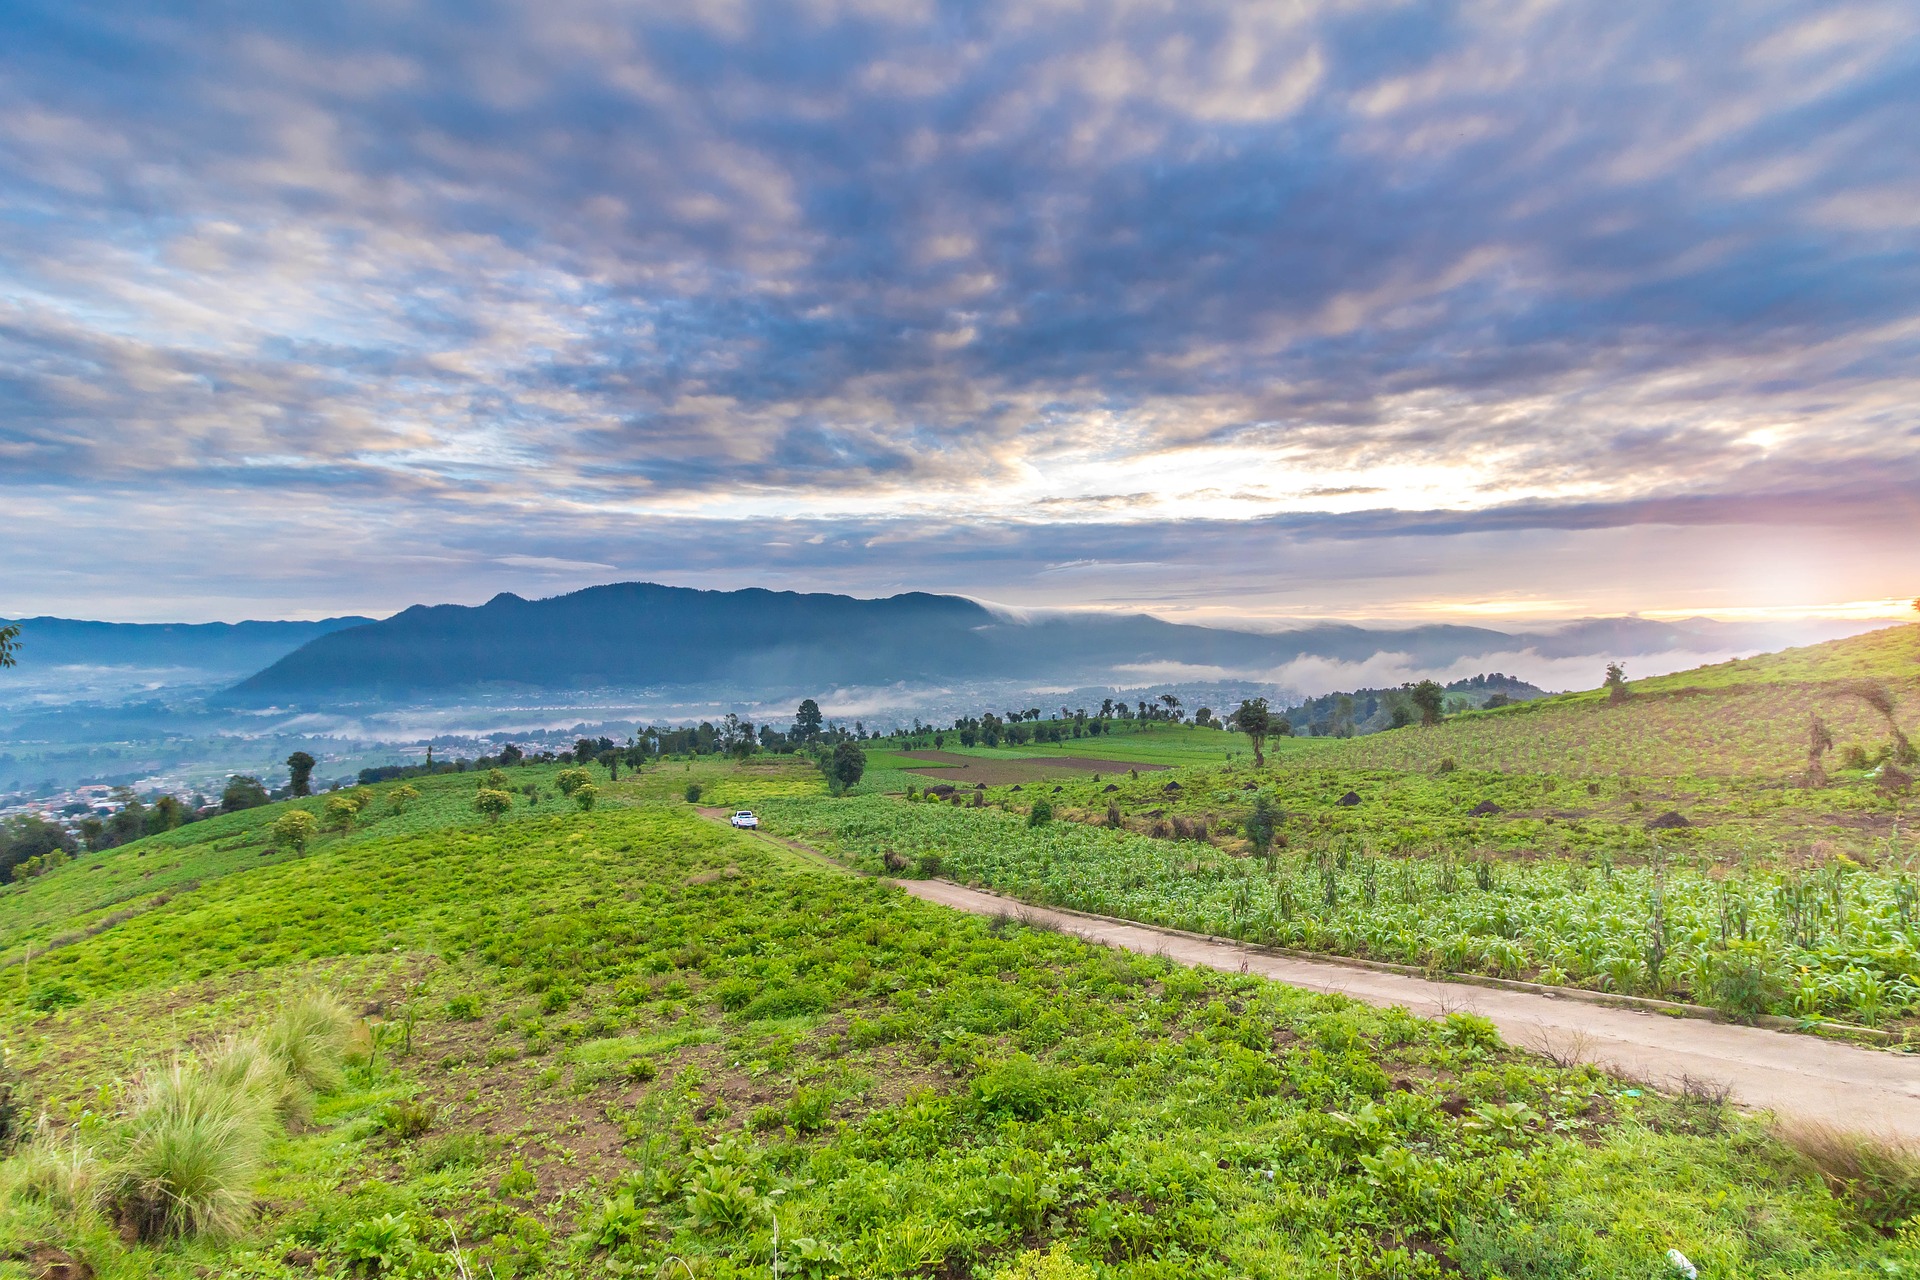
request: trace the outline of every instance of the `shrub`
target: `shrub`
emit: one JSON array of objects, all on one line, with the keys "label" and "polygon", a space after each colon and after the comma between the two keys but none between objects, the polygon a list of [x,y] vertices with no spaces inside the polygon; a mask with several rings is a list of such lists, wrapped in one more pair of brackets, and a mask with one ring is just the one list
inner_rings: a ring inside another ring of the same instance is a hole
[{"label": "shrub", "polygon": [[555,786],[563,795],[571,797],[578,787],[591,784],[592,776],[587,769],[580,768],[570,768],[561,771],[554,779]]},{"label": "shrub", "polygon": [[301,809],[291,809],[281,816],[271,828],[274,843],[290,848],[297,853],[304,852],[318,828],[318,823],[312,813]]},{"label": "shrub", "polygon": [[687,803],[696,803],[701,799],[702,789],[698,783],[689,783],[683,794]]},{"label": "shrub", "polygon": [[598,790],[593,783],[584,783],[574,789],[572,798],[582,812],[588,812],[592,810],[597,802]]},{"label": "shrub", "polygon": [[510,780],[505,772],[498,768],[493,768],[488,771],[482,784],[486,788],[501,790],[507,790],[510,785]]},{"label": "shrub", "polygon": [[148,1243],[176,1236],[232,1234],[243,1225],[252,1206],[252,1189],[270,1133],[270,1112],[254,1092],[225,1085],[190,1059],[180,1059],[166,1067],[148,1069],[134,1085],[125,1149],[110,1174],[113,1204],[126,1232]]},{"label": "shrub", "polygon": [[1052,821],[1053,815],[1053,809],[1050,801],[1044,797],[1035,801],[1028,815],[1028,827],[1041,827]]},{"label": "shrub", "polygon": [[1784,981],[1769,969],[1763,949],[1757,944],[1737,944],[1712,957],[1708,972],[1708,996],[1715,1007],[1737,1021],[1751,1022],[1781,1006],[1787,997]]},{"label": "shrub", "polygon": [[396,814],[404,813],[407,806],[421,797],[418,789],[409,784],[402,784],[390,790],[387,794],[391,811]]},{"label": "shrub", "polygon": [[456,1021],[472,1021],[478,1019],[481,1011],[478,997],[470,993],[464,993],[450,998],[446,1004],[445,1009],[447,1017]]},{"label": "shrub", "polygon": [[1889,1235],[1920,1212],[1920,1151],[1859,1133],[1851,1133],[1817,1123],[1801,1122],[1776,1126],[1776,1135],[1810,1164],[1837,1198],[1850,1205],[1863,1222]]}]

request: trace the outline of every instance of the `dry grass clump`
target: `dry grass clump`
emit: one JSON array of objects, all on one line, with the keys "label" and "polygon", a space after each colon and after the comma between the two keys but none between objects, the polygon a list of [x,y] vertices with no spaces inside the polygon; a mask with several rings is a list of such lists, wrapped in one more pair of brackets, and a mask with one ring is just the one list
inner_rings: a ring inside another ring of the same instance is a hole
[{"label": "dry grass clump", "polygon": [[1775,1125],[1775,1135],[1812,1165],[1835,1196],[1850,1205],[1864,1223],[1890,1234],[1920,1212],[1920,1151],[1910,1145],[1813,1122],[1793,1121]]},{"label": "dry grass clump", "polygon": [[290,1003],[258,1034],[228,1037],[199,1055],[185,1054],[141,1071],[126,1088],[123,1116],[100,1135],[100,1151],[81,1147],[77,1137],[61,1141],[44,1117],[34,1137],[0,1168],[0,1200],[9,1208],[66,1218],[78,1226],[109,1214],[124,1234],[148,1242],[183,1236],[232,1234],[245,1224],[268,1144],[284,1124],[304,1116],[314,1093],[340,1086],[354,1022],[343,1006],[331,996],[310,993]]}]

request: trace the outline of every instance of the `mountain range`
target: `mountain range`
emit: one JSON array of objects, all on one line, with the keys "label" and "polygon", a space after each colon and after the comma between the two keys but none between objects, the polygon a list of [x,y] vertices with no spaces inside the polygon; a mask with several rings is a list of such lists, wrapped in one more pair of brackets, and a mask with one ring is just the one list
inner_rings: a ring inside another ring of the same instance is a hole
[{"label": "mountain range", "polygon": [[1390,654],[1407,670],[1440,671],[1474,657],[1530,652],[1545,660],[1674,652],[1718,652],[1779,646],[1782,629],[1701,620],[1593,619],[1528,634],[1449,624],[1380,629],[1328,622],[1268,631],[1173,623],[1150,615],[1078,612],[1019,613],[954,596],[912,593],[877,599],[764,590],[709,591],[647,583],[615,583],[534,601],[505,592],[481,605],[417,605],[380,621],[350,616],[319,621],[184,625],[113,624],[49,618],[26,619],[22,664],[174,666],[222,676],[217,705],[310,707],[442,701],[470,694],[707,688],[762,691],[974,682],[1129,685],[1221,678],[1272,679],[1291,663],[1359,664]]}]

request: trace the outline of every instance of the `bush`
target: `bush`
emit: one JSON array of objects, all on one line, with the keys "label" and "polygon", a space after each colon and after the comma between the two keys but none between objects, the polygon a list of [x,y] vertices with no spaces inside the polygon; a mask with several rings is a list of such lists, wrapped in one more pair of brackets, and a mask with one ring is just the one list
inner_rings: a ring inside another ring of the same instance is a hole
[{"label": "bush", "polygon": [[457,1021],[472,1021],[479,1018],[481,1011],[478,997],[470,993],[463,993],[449,999],[446,1003],[445,1010],[448,1018]]},{"label": "bush", "polygon": [[1758,944],[1737,944],[1712,957],[1708,975],[1708,997],[1714,1006],[1736,1021],[1749,1022],[1778,1008],[1786,1001],[1786,989],[1783,980],[1768,968],[1764,951]]},{"label": "bush", "polygon": [[593,783],[584,783],[574,789],[572,798],[582,812],[590,812],[597,802],[598,790]]},{"label": "bush", "polygon": [[592,775],[585,768],[569,768],[561,771],[554,779],[556,788],[565,796],[572,797],[576,789],[592,783]]},{"label": "bush", "polygon": [[702,789],[698,783],[689,783],[684,792],[684,797],[687,803],[696,803],[701,799]]},{"label": "bush", "polygon": [[1044,797],[1035,801],[1029,812],[1027,826],[1032,827],[1041,827],[1052,821],[1053,815],[1053,809],[1050,801]]}]

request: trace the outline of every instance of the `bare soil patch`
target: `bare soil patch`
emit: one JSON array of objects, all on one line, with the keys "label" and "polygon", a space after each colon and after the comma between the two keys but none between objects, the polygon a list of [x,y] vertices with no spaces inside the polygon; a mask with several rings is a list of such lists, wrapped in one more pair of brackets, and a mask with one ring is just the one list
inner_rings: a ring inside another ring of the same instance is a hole
[{"label": "bare soil patch", "polygon": [[1023,784],[1067,776],[1089,774],[1125,774],[1132,770],[1143,772],[1163,771],[1170,766],[1129,761],[1081,757],[982,758],[934,750],[901,753],[908,758],[926,762],[925,767],[914,767],[912,771],[933,778],[968,784],[983,783],[989,786]]}]

